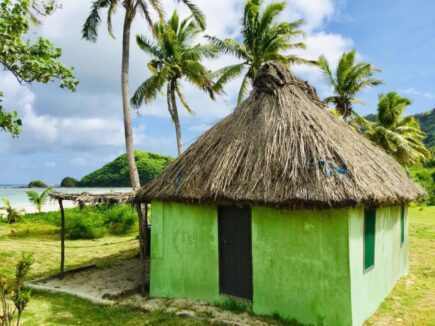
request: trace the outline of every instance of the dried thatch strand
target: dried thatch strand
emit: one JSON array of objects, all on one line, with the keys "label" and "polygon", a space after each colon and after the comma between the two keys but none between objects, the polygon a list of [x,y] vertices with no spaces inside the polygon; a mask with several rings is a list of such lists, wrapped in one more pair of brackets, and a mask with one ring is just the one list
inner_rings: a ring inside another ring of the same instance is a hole
[{"label": "dried thatch strand", "polygon": [[282,65],[272,62],[264,65],[254,83],[254,89],[250,96],[229,115],[205,133],[160,175],[138,191],[136,201],[148,201],[153,199],[221,205],[259,205],[288,208],[315,208],[357,206],[361,205],[370,206],[390,205],[412,201],[424,195],[424,190],[409,179],[404,169],[381,149],[359,134],[355,132],[325,109],[317,96],[315,89],[294,76]]},{"label": "dried thatch strand", "polygon": [[50,197],[55,200],[64,200],[73,201],[77,203],[81,207],[87,204],[94,206],[102,204],[113,204],[130,203],[134,202],[135,192],[119,192],[96,194],[91,194],[86,192],[80,193],[66,193],[51,191],[49,194]]}]

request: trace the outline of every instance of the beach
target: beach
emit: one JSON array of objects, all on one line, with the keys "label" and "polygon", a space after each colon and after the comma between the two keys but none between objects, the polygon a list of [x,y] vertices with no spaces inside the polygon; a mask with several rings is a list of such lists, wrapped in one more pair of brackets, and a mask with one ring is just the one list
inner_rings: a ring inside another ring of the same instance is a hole
[{"label": "beach", "polygon": [[[0,199],[7,198],[10,202],[12,207],[26,213],[32,213],[36,212],[35,206],[29,202],[27,195],[27,191],[34,191],[41,193],[45,190],[42,188],[29,188],[16,185],[0,185]],[[97,194],[99,193],[118,192],[124,192],[131,191],[131,188],[72,188],[54,187],[53,190],[56,191],[70,193],[80,193],[85,192]],[[59,210],[59,206],[58,202],[49,198],[43,206],[43,211],[55,211]],[[74,207],[75,203],[68,201],[64,201],[64,207],[67,208]],[[0,207],[4,207],[4,204],[1,200]],[[0,211],[0,215],[4,212]]]}]

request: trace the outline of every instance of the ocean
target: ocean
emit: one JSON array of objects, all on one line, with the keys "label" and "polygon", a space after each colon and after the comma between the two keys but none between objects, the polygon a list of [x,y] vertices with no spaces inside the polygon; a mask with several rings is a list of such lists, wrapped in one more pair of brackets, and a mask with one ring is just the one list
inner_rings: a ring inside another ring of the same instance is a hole
[{"label": "ocean", "polygon": [[[41,193],[45,189],[39,188],[27,188],[23,186],[19,185],[0,185],[0,203],[0,207],[4,206],[3,201],[1,201],[2,198],[7,198],[11,203],[12,207],[17,209],[22,210],[28,213],[35,212],[35,206],[29,202],[26,192],[32,190]],[[118,192],[122,192],[131,191],[131,188],[70,188],[54,187],[53,190],[61,192],[70,193],[79,193],[84,192],[95,193]],[[43,211],[53,211],[59,209],[57,202],[50,199],[49,198],[43,208]],[[75,203],[68,201],[64,201],[65,207],[73,207]]]}]

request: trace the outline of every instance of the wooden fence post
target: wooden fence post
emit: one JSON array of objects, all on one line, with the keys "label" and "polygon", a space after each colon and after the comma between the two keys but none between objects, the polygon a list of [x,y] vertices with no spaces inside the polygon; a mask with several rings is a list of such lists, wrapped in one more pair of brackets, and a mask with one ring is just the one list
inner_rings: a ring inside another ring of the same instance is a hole
[{"label": "wooden fence post", "polygon": [[60,277],[63,278],[64,276],[65,255],[65,216],[62,199],[59,199],[58,201],[59,203],[61,215],[61,253],[60,272]]}]

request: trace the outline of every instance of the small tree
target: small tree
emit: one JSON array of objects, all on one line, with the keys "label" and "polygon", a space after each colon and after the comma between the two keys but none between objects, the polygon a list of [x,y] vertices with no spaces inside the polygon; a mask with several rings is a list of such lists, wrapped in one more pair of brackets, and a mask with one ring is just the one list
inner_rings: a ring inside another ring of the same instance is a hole
[{"label": "small tree", "polygon": [[8,282],[4,276],[0,275],[0,326],[8,326],[12,325],[12,321],[16,316],[16,326],[20,326],[21,317],[23,312],[27,306],[31,296],[30,290],[25,290],[23,287],[25,279],[32,265],[32,254],[23,254],[22,257],[16,266],[15,279]]},{"label": "small tree", "polygon": [[29,200],[32,204],[34,204],[37,209],[39,213],[41,213],[43,204],[45,203],[48,198],[48,192],[53,188],[49,187],[48,187],[40,194],[39,194],[35,191],[28,191],[26,192]]},{"label": "small tree", "polygon": [[6,212],[6,222],[10,224],[17,223],[21,215],[20,211],[12,207],[10,202],[9,199],[5,198],[2,198],[2,200],[5,205],[4,207],[0,207],[0,210],[2,210]]},{"label": "small tree", "polygon": [[357,94],[363,90],[381,84],[382,81],[374,77],[375,73],[381,71],[370,64],[363,62],[356,63],[356,50],[343,53],[340,59],[335,74],[332,70],[330,64],[324,56],[321,56],[318,62],[319,66],[323,73],[327,82],[332,89],[333,95],[328,97],[324,100],[325,104],[333,103],[340,116],[349,124],[354,116],[358,116],[353,107],[354,103],[364,104],[356,98]]}]

